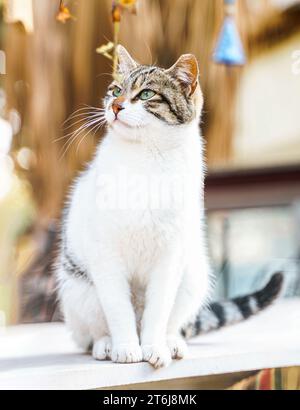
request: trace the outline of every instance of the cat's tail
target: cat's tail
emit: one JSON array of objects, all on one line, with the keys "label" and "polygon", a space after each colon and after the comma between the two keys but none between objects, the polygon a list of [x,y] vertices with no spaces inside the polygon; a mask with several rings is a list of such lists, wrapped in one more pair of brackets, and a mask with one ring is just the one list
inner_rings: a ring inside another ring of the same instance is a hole
[{"label": "cat's tail", "polygon": [[207,308],[200,311],[194,322],[188,324],[182,331],[183,336],[188,339],[196,336],[202,333],[218,329],[222,327],[242,321],[259,312],[267,307],[279,296],[283,283],[283,273],[275,273],[263,289],[248,295],[227,300],[220,302],[211,303]]}]

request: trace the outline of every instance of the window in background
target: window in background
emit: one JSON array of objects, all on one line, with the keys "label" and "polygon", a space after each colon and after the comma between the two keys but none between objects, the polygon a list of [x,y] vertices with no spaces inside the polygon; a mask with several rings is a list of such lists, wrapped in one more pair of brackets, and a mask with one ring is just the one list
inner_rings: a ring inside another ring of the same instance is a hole
[{"label": "window in background", "polygon": [[299,206],[259,208],[239,210],[232,210],[224,212],[218,211],[210,212],[208,218],[208,232],[212,263],[217,279],[217,285],[215,295],[215,299],[225,298],[245,294],[258,289],[266,283],[270,275],[278,271],[283,271],[286,277],[285,296],[300,295],[300,254],[299,237],[300,233],[299,212]]}]

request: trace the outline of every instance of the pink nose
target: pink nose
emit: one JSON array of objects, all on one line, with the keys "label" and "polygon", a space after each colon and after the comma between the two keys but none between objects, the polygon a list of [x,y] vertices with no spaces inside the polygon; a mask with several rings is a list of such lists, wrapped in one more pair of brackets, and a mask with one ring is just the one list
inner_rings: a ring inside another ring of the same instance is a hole
[{"label": "pink nose", "polygon": [[123,103],[125,99],[123,98],[125,97],[119,97],[115,99],[112,104],[112,109],[116,117],[120,111],[124,109]]}]

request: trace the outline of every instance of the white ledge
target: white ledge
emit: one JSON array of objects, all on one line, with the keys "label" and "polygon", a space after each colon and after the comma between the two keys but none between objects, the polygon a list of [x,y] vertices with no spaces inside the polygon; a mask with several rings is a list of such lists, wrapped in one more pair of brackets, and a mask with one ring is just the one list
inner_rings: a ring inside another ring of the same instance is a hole
[{"label": "white ledge", "polygon": [[167,368],[155,370],[147,363],[127,364],[114,364],[109,361],[101,362],[93,360],[90,356],[79,351],[74,345],[69,334],[63,324],[22,325],[5,329],[0,334],[0,389],[89,389],[110,387],[181,378],[196,377],[247,371],[269,368],[295,366],[300,366],[300,298],[281,301],[260,314],[242,323],[193,339],[189,345],[189,353],[186,359],[174,362]]}]

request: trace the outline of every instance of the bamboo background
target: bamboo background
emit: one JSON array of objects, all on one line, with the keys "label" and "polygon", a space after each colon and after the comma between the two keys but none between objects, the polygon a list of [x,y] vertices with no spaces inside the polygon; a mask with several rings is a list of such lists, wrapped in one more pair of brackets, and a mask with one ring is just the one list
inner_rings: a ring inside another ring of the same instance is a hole
[{"label": "bamboo background", "polygon": [[[55,18],[58,2],[54,0],[33,1],[35,31],[28,35],[20,23],[7,26],[5,49],[7,56],[7,75],[5,79],[5,87],[8,93],[8,105],[21,113],[23,125],[21,132],[15,140],[15,149],[24,145],[28,146],[36,153],[36,159],[27,175],[32,184],[34,196],[41,216],[40,222],[58,216],[67,187],[74,175],[91,157],[101,133],[93,139],[90,135],[78,149],[75,142],[62,159],[58,158],[65,140],[54,141],[63,135],[62,123],[73,112],[84,104],[99,106],[107,85],[110,81],[111,65],[104,57],[95,53],[95,48],[112,37],[111,10],[111,0],[70,0],[67,4],[77,19],[64,25],[57,22]],[[197,56],[200,65],[201,83],[205,98],[205,105],[202,124],[203,133],[207,143],[207,159],[210,167],[226,166],[231,158],[233,118],[236,89],[239,81],[241,69],[214,65],[211,61],[212,52],[223,18],[223,0],[139,0],[137,16],[125,13],[122,19],[120,40],[139,62],[150,64],[156,63],[164,67],[171,66],[181,53],[192,52]],[[259,6],[253,7],[254,2],[239,0],[238,5],[238,22],[248,54],[253,49],[255,35],[275,13],[268,0],[260,0]]]}]

